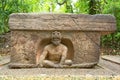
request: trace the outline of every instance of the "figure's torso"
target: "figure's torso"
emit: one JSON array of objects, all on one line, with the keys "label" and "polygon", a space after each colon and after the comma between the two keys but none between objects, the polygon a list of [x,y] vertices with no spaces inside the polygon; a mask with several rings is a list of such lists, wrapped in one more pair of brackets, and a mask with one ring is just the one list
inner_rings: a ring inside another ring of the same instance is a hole
[{"label": "figure's torso", "polygon": [[55,62],[60,62],[60,60],[64,51],[65,50],[67,50],[65,48],[67,47],[62,44],[58,45],[59,46],[54,46],[51,44],[47,46],[47,52],[48,50],[47,59],[48,60]]}]

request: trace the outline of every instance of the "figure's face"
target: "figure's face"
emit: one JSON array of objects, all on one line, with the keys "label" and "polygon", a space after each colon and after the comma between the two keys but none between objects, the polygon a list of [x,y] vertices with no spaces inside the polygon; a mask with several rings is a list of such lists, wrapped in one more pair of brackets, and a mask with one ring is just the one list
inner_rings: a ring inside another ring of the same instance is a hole
[{"label": "figure's face", "polygon": [[53,45],[58,46],[61,42],[61,33],[57,31],[56,31],[52,33],[52,41],[51,41]]},{"label": "figure's face", "polygon": [[52,41],[53,45],[57,46],[61,43],[61,39],[57,38],[53,38]]}]

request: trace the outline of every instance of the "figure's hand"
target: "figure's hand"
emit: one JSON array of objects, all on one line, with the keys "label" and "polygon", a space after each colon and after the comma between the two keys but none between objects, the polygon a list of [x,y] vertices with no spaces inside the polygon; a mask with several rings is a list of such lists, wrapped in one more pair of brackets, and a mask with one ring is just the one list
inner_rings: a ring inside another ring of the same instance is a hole
[{"label": "figure's hand", "polygon": [[43,64],[37,64],[38,67],[43,67]]},{"label": "figure's hand", "polygon": [[54,67],[57,68],[61,68],[63,66],[60,64],[55,64]]},{"label": "figure's hand", "polygon": [[63,65],[62,64],[58,64],[59,66],[59,68],[63,68]]}]

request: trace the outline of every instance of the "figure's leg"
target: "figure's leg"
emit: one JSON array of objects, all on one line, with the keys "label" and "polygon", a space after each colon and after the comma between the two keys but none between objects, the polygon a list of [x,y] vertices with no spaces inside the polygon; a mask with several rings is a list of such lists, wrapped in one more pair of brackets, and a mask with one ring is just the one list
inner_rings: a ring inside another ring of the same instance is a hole
[{"label": "figure's leg", "polygon": [[71,61],[73,60],[65,60],[65,65],[67,65],[71,66],[73,62]]},{"label": "figure's leg", "polygon": [[44,60],[42,65],[44,66],[42,67],[51,67],[55,68],[62,67],[60,68],[64,67],[67,67],[72,65],[72,60],[65,60],[65,63],[62,65],[60,65],[48,60]]},{"label": "figure's leg", "polygon": [[54,62],[48,60],[44,60],[43,62],[43,66],[46,67],[52,67],[56,68],[60,66],[59,65],[54,63]]}]

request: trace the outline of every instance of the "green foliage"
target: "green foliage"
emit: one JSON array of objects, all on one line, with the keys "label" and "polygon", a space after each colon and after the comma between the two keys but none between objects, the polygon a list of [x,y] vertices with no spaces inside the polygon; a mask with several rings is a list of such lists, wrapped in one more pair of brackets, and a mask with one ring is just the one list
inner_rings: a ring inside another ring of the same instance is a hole
[{"label": "green foliage", "polygon": [[89,14],[96,14],[101,12],[101,6],[100,8],[101,4],[101,1],[99,0],[89,0]]},{"label": "green foliage", "polygon": [[28,5],[23,3],[25,2],[22,0],[0,0],[0,34],[2,34],[9,31],[8,22],[8,18],[11,13],[22,12],[29,12],[27,8]]},{"label": "green foliage", "polygon": [[88,3],[89,5],[89,0],[77,0],[76,4],[75,2],[74,5],[75,6],[74,9],[75,12],[73,13],[79,13],[77,14],[82,13],[88,14],[87,13],[89,12],[88,7],[89,9]]},{"label": "green foliage", "polygon": [[103,12],[101,13],[106,14],[111,14],[115,16],[116,17],[117,27],[117,31],[115,33],[103,36],[101,42],[102,40],[102,47],[106,48],[104,47],[111,48],[112,49],[111,53],[116,54],[120,54],[120,12],[119,14],[120,10],[120,0],[112,0],[114,1],[110,0],[106,0],[106,4],[105,2],[104,5]]}]

